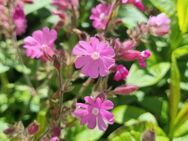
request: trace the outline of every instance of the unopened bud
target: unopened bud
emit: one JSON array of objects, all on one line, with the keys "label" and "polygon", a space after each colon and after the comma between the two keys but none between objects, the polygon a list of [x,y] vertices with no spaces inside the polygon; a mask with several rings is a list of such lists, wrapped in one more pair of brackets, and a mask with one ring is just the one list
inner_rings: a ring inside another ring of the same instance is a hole
[{"label": "unopened bud", "polygon": [[27,130],[29,134],[30,135],[34,135],[36,132],[37,134],[37,132],[39,129],[39,124],[35,121],[29,125],[27,129]]},{"label": "unopened bud", "polygon": [[14,133],[15,129],[14,127],[10,127],[8,128],[3,131],[4,133],[4,134],[8,135],[12,135]]},{"label": "unopened bud", "polygon": [[114,89],[114,93],[116,94],[123,95],[129,94],[139,89],[138,88],[138,87],[134,85],[129,84],[127,85],[120,86]]},{"label": "unopened bud", "polygon": [[128,50],[124,51],[121,55],[121,58],[126,61],[134,61],[138,59],[140,55],[140,52],[136,50]]},{"label": "unopened bud", "polygon": [[155,139],[156,137],[154,136],[156,136],[154,131],[150,130],[146,130],[143,135],[142,137],[142,141],[153,141],[157,140]]}]

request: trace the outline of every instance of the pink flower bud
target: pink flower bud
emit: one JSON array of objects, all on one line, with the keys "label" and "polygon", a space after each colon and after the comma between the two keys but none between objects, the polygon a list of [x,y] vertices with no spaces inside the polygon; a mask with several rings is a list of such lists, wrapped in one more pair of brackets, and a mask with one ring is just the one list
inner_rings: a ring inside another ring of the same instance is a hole
[{"label": "pink flower bud", "polygon": [[138,59],[140,55],[140,52],[136,50],[126,50],[121,54],[121,58],[126,61],[134,61]]},{"label": "pink flower bud", "polygon": [[28,4],[32,4],[33,2],[33,0],[21,0],[25,3]]},{"label": "pink flower bud", "polygon": [[148,23],[147,23],[151,34],[155,36],[161,36],[165,35],[169,32],[170,28],[170,19],[163,13],[160,14],[156,16],[153,16],[149,18]]},{"label": "pink flower bud", "polygon": [[15,128],[14,127],[10,127],[8,128],[3,131],[4,133],[4,134],[8,135],[12,135],[15,131]]},{"label": "pink flower bud", "polygon": [[50,136],[55,137],[59,137],[61,132],[61,129],[58,127],[54,127],[52,130],[52,135]]},{"label": "pink flower bud", "polygon": [[143,6],[142,0],[121,0],[121,3],[124,4],[131,4],[138,8],[139,10],[144,11],[145,9],[144,4]]},{"label": "pink flower bud", "polygon": [[21,35],[25,33],[27,26],[27,22],[26,18],[22,4],[17,4],[14,10],[13,15],[13,20],[15,24],[16,28],[16,33],[17,35]]},{"label": "pink flower bud", "polygon": [[39,126],[37,122],[35,121],[29,125],[27,129],[27,130],[30,136],[31,135],[35,135],[33,134],[37,133],[38,129],[39,131]]},{"label": "pink flower bud", "polygon": [[140,54],[140,56],[138,60],[139,65],[143,68],[147,67],[146,66],[146,65],[145,61],[151,56],[151,52],[149,50],[144,50],[146,51],[142,51]]},{"label": "pink flower bud", "polygon": [[128,71],[127,68],[122,65],[117,65],[116,68],[116,72],[114,76],[114,80],[116,81],[120,81],[126,79],[128,75]]},{"label": "pink flower bud", "polygon": [[143,6],[142,0],[135,0],[134,4],[140,11],[144,11],[145,9],[144,4]]},{"label": "pink flower bud", "polygon": [[114,93],[116,94],[123,95],[129,94],[139,89],[138,88],[138,87],[134,85],[130,84],[126,85],[120,86],[114,89]]},{"label": "pink flower bud", "polygon": [[132,40],[129,39],[129,40],[124,41],[123,44],[123,50],[130,50],[135,48],[136,44],[136,42]]}]

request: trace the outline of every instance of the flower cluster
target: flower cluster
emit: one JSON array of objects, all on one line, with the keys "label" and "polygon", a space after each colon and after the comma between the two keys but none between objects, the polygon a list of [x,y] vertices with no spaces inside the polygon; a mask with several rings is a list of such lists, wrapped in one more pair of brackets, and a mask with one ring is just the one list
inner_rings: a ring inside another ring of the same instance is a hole
[{"label": "flower cluster", "polygon": [[[84,97],[85,103],[76,102],[76,108],[73,113],[75,117],[80,118],[80,125],[87,125],[88,128],[92,129],[98,126],[99,129],[105,131],[108,124],[114,124],[114,115],[108,110],[112,110],[114,106],[113,102],[108,99],[111,93],[122,95],[128,94],[137,90],[139,88],[132,84],[128,84],[116,87],[113,90],[106,85],[108,81],[108,76],[112,74],[115,81],[125,81],[129,72],[128,67],[125,67],[126,62],[137,61],[141,68],[145,68],[147,59],[151,56],[151,51],[147,49],[143,50],[139,48],[139,45],[145,37],[150,35],[157,36],[164,36],[169,32],[170,20],[165,14],[160,14],[156,16],[151,16],[147,23],[139,23],[138,26],[128,31],[129,38],[122,41],[115,37],[106,37],[104,33],[108,32],[108,25],[116,8],[122,4],[132,4],[142,11],[145,10],[141,0],[122,0],[114,3],[101,3],[92,9],[90,19],[92,22],[93,27],[100,31],[97,35],[90,36],[81,31],[80,32],[84,35],[73,48],[70,54],[66,52],[69,60],[69,64],[75,64],[75,68],[79,70],[85,77],[89,77],[89,80],[96,79],[97,83],[94,88],[94,92],[92,92],[91,96]],[[54,46],[57,36],[56,30],[47,28],[35,31],[32,35],[24,39],[24,48],[28,57],[47,61],[51,61],[61,64],[58,60],[60,50],[56,50]],[[57,8],[58,10],[63,11],[70,8],[71,6],[76,7],[79,5],[78,1],[68,1],[54,0],[53,3]],[[18,6],[18,17],[24,17],[23,13],[20,10]],[[53,136],[53,141],[58,139],[59,134]],[[58,70],[60,70],[61,65],[59,65]],[[22,33],[20,30],[18,33]],[[18,20],[19,25],[21,25]]]},{"label": "flower cluster", "polygon": [[[15,0],[15,3],[8,3],[8,1],[1,1],[0,4],[0,11],[2,14],[0,16],[0,27],[1,27],[8,32],[13,30],[14,29],[11,29],[15,27],[16,35],[21,35],[25,33],[26,31],[27,25],[27,21],[26,16],[24,12],[24,4],[30,4],[34,2],[31,0]],[[8,7],[10,7],[13,9],[8,9]],[[11,33],[6,33],[9,34],[13,34]],[[9,20],[10,19],[12,20]]]}]

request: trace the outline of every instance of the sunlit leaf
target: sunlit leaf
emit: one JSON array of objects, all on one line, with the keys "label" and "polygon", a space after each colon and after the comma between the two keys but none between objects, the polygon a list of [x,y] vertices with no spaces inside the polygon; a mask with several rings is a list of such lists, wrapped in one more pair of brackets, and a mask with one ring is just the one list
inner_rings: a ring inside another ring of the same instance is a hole
[{"label": "sunlit leaf", "polygon": [[170,0],[150,0],[150,1],[153,5],[154,6],[162,12],[166,13],[166,14],[171,16],[172,15],[174,14],[176,9],[174,1]]},{"label": "sunlit leaf", "polygon": [[120,123],[124,123],[129,120],[132,119],[136,119],[142,114],[145,112],[144,110],[136,107],[125,105],[120,105],[122,106],[117,106],[113,111],[113,113],[115,117],[115,122]]},{"label": "sunlit leaf", "polygon": [[140,87],[144,87],[153,85],[160,81],[166,74],[168,71],[170,67],[170,64],[168,63],[162,63],[155,65],[149,68],[148,67],[148,71],[145,70],[138,67],[139,66],[134,65],[131,67],[127,81],[127,83],[133,84]]},{"label": "sunlit leaf", "polygon": [[133,28],[134,27],[139,23],[145,22],[147,21],[147,17],[141,12],[136,8],[134,6],[128,5],[126,6],[122,6],[119,11],[119,16],[122,20],[125,26],[129,28]]},{"label": "sunlit leaf", "polygon": [[188,0],[177,0],[177,13],[179,20],[179,25],[182,32],[184,33],[188,31],[188,17],[187,19],[188,15],[188,7],[187,9],[188,5]]}]

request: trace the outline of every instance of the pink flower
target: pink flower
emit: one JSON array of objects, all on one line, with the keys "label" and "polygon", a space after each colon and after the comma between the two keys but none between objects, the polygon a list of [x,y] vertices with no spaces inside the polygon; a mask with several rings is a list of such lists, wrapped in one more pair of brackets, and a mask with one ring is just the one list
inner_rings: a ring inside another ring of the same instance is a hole
[{"label": "pink flower", "polygon": [[141,52],[139,57],[138,60],[139,64],[142,68],[146,67],[146,65],[145,61],[151,56],[151,52],[148,50],[143,51]]},{"label": "pink flower", "polygon": [[170,29],[170,19],[163,13],[160,14],[156,16],[153,16],[149,18],[148,23],[147,23],[151,34],[155,36],[162,36],[168,33]]},{"label": "pink flower", "polygon": [[144,4],[143,6],[142,0],[121,0],[121,3],[124,4],[131,4],[137,7],[139,10],[144,11],[145,9]]},{"label": "pink flower", "polygon": [[41,30],[36,30],[38,31],[33,32],[32,36],[30,36],[24,39],[24,47],[26,50],[26,54],[28,57],[40,59],[45,59],[45,56],[53,56],[54,54],[54,43],[57,37],[57,32],[54,30],[48,30],[50,29],[46,27]]},{"label": "pink flower", "polygon": [[90,17],[90,18],[93,22],[92,23],[93,27],[97,29],[101,29],[103,30],[105,29],[109,19],[109,15],[112,8],[113,7],[109,4],[103,3],[98,4],[95,8],[92,9],[92,13]]},{"label": "pink flower", "polygon": [[92,97],[86,96],[84,99],[86,103],[85,104],[81,103],[77,103],[76,106],[76,110],[74,111],[74,115],[78,118],[80,119],[80,124],[82,125],[87,124],[87,127],[91,129],[95,128],[98,124],[99,129],[105,131],[107,128],[107,123],[109,124],[113,124],[114,122],[114,117],[112,113],[107,110],[109,110],[113,109],[114,105],[113,104],[110,100],[106,100],[102,98],[98,97],[95,99]]},{"label": "pink flower", "polygon": [[127,68],[122,65],[117,65],[116,68],[116,72],[114,76],[114,80],[116,81],[120,81],[126,79],[128,75],[128,71]]},{"label": "pink flower", "polygon": [[97,78],[100,76],[102,76],[103,77],[108,75],[109,74],[109,70],[115,63],[115,58],[114,60],[115,54],[113,48],[110,47],[108,43],[108,42],[103,41],[99,41],[99,39],[95,37],[93,37],[88,40],[90,41],[81,41],[74,47],[73,52],[73,56],[74,54],[77,58],[76,59],[75,65],[77,69],[81,69],[81,73],[92,78]]},{"label": "pink flower", "polygon": [[129,94],[139,89],[138,88],[138,87],[134,85],[129,84],[127,85],[120,86],[114,89],[114,93],[116,94],[123,95]]},{"label": "pink flower", "polygon": [[16,34],[19,35],[23,35],[21,34],[25,33],[27,27],[27,23],[26,16],[25,16],[23,7],[19,4],[17,4],[14,10],[13,15],[13,20],[15,24],[16,28]]}]

